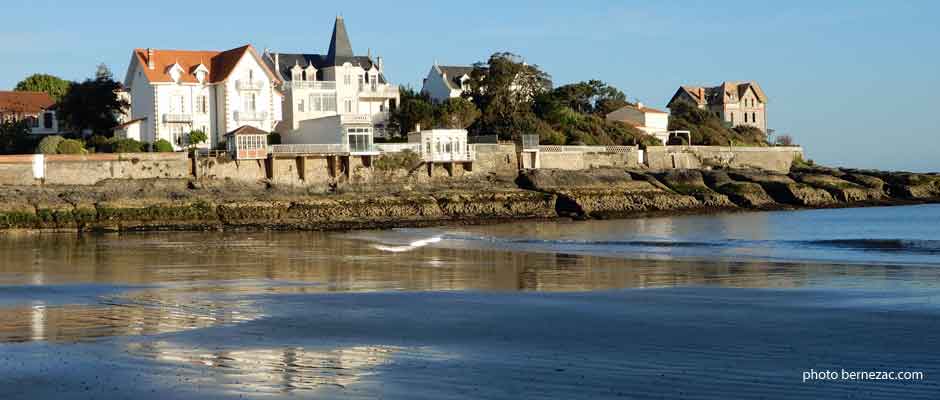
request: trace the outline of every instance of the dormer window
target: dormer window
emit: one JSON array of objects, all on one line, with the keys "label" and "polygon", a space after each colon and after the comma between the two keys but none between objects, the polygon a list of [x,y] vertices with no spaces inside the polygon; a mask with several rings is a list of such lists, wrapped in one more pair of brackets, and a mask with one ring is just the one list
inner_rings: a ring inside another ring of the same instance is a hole
[{"label": "dormer window", "polygon": [[202,84],[206,83],[208,74],[208,69],[205,65],[201,64],[194,69],[194,74],[198,82]]},{"label": "dormer window", "polygon": [[175,63],[175,64],[171,66],[168,72],[171,78],[175,83],[179,83],[182,76],[184,72],[183,68],[177,63]]},{"label": "dormer window", "polygon": [[305,75],[305,79],[309,81],[316,81],[316,68],[311,65],[307,65],[309,66],[304,69]]},{"label": "dormer window", "polygon": [[295,64],[295,65],[291,70],[292,80],[296,81],[300,81],[305,80],[304,74],[302,68]]}]

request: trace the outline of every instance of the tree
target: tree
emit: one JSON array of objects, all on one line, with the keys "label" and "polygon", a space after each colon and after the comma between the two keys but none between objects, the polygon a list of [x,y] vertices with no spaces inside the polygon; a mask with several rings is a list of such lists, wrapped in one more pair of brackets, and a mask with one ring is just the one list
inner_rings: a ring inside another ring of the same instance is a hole
[{"label": "tree", "polygon": [[9,121],[0,123],[0,153],[7,154],[19,154],[31,152],[35,142],[30,133],[31,129],[25,119],[18,121]]},{"label": "tree", "polygon": [[153,145],[154,152],[173,152],[174,150],[173,145],[168,141],[164,139],[159,139],[154,142]]},{"label": "tree", "polygon": [[15,91],[27,91],[44,92],[50,95],[54,100],[59,101],[66,93],[70,85],[70,82],[49,74],[34,74],[17,83]]},{"label": "tree", "polygon": [[81,83],[72,83],[59,105],[59,114],[69,127],[78,132],[88,129],[97,134],[111,135],[113,129],[118,123],[116,115],[129,107],[128,103],[118,97],[117,93],[122,87],[119,83],[113,80],[107,66],[99,65],[95,79],[88,79]]},{"label": "tree", "polygon": [[428,95],[415,90],[409,86],[405,86],[400,89],[399,96],[399,106],[391,111],[389,118],[389,130],[392,132],[397,132],[399,136],[405,136],[419,124],[426,127],[431,127],[434,117],[434,108]]},{"label": "tree", "polygon": [[551,93],[557,103],[568,107],[578,112],[587,114],[591,113],[601,115],[605,115],[628,104],[626,100],[626,95],[617,88],[598,80],[589,80],[591,81],[582,82],[561,86],[553,90]]},{"label": "tree", "polygon": [[480,118],[470,128],[476,134],[497,134],[504,139],[513,139],[522,134],[531,133],[517,130],[524,125],[518,121],[525,121],[534,116],[533,111],[534,100],[551,87],[551,79],[548,74],[540,70],[538,66],[525,63],[518,55],[506,52],[493,54],[486,63],[476,63],[468,81],[469,88],[463,96],[473,101],[481,112]]},{"label": "tree", "polygon": [[450,98],[435,107],[435,112],[436,120],[435,127],[458,129],[465,129],[475,122],[481,114],[475,105],[467,99],[461,98]]},{"label": "tree", "polygon": [[208,135],[204,131],[196,129],[190,132],[189,135],[189,140],[190,146],[194,149],[198,144],[205,143],[208,139]]}]

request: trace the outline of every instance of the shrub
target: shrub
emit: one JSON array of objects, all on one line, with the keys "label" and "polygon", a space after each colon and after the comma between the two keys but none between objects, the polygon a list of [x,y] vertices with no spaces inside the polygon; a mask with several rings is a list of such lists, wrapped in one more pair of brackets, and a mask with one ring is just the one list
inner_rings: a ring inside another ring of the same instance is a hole
[{"label": "shrub", "polygon": [[421,159],[418,153],[406,149],[406,150],[396,153],[386,153],[376,159],[374,163],[374,167],[379,170],[385,170],[404,169],[409,170],[420,163]]},{"label": "shrub", "polygon": [[189,133],[189,141],[190,145],[194,147],[201,143],[205,143],[208,139],[208,135],[204,131],[200,130],[194,130]]},{"label": "shrub", "polygon": [[143,148],[143,144],[133,139],[127,138],[125,139],[121,139],[113,140],[111,144],[111,151],[115,153],[127,153],[142,152]]},{"label": "shrub", "polygon": [[153,143],[153,152],[173,152],[174,148],[170,142],[164,139],[159,139]]},{"label": "shrub", "polygon": [[111,145],[113,139],[100,135],[94,135],[88,139],[86,143],[86,147],[96,152],[113,152]]},{"label": "shrub", "polygon": [[57,150],[58,154],[83,154],[87,152],[84,148],[84,145],[82,141],[71,139],[64,139],[58,144]]},{"label": "shrub", "polygon": [[56,135],[54,136],[48,136],[42,139],[37,146],[36,153],[41,154],[57,154],[59,144],[65,139],[61,136]]},{"label": "shrub", "polygon": [[780,136],[776,137],[775,142],[774,144],[778,146],[792,146],[794,143],[793,138],[789,135],[784,134]]}]

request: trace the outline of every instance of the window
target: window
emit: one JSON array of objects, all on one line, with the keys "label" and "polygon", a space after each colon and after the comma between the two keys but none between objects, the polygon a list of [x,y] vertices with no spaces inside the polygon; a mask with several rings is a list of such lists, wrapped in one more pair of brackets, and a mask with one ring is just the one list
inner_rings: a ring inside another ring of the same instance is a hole
[{"label": "window", "polygon": [[752,122],[756,123],[757,122],[756,117],[756,112],[752,112]]},{"label": "window", "polygon": [[33,127],[34,128],[38,128],[39,126],[39,120],[35,117],[31,116],[27,118],[27,119],[29,126]]},{"label": "window", "polygon": [[248,73],[248,78],[249,82],[253,81],[253,70],[249,70]]},{"label": "window", "polygon": [[298,111],[300,112],[304,112],[305,110],[305,104],[303,99],[300,99],[298,105]]},{"label": "window", "polygon": [[359,88],[363,88],[365,84],[364,75],[360,74],[358,76],[358,84]]},{"label": "window", "polygon": [[47,129],[52,129],[54,120],[53,121],[54,115],[54,114],[50,112],[46,112],[43,116],[43,127]]},{"label": "window", "polygon": [[312,95],[311,97],[311,101],[310,105],[311,111],[321,111],[323,110],[322,103],[322,97],[319,95]]},{"label": "window", "polygon": [[744,114],[744,122],[747,123],[748,121],[748,114],[746,111]]},{"label": "window", "polygon": [[208,101],[207,96],[201,95],[196,97],[196,102],[195,107],[197,113],[204,114],[208,113]]},{"label": "window", "polygon": [[335,94],[328,94],[323,96],[323,111],[330,111],[334,112],[337,111],[337,100]]},{"label": "window", "polygon": [[244,98],[244,111],[249,112],[255,112],[257,109],[257,96],[255,93],[251,93]]},{"label": "window", "polygon": [[348,86],[349,85],[351,84],[351,75],[347,73],[347,74],[344,75],[344,84]]},{"label": "window", "polygon": [[346,99],[344,102],[344,109],[346,113],[352,113],[352,102],[350,99]]},{"label": "window", "polygon": [[185,113],[186,108],[185,107],[185,100],[183,96],[179,95],[175,95],[171,97],[171,101],[170,105],[171,113],[181,114]]},{"label": "window", "polygon": [[730,114],[730,121],[733,125],[734,123],[734,114],[732,111]]}]

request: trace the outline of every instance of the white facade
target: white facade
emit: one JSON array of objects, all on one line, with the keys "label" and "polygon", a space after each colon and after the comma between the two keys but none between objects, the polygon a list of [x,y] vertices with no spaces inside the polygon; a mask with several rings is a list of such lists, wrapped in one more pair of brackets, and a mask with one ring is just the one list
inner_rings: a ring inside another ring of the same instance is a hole
[{"label": "white facade", "polygon": [[474,156],[470,148],[468,141],[468,132],[464,129],[434,129],[430,130],[421,130],[409,133],[408,138],[410,143],[420,144],[422,158],[424,161],[437,162],[464,161],[473,161]]},{"label": "white facade", "polygon": [[423,80],[422,92],[427,94],[433,102],[439,103],[451,98],[461,97],[466,87],[472,67],[454,66],[450,67],[446,66],[439,66],[435,63],[429,71],[427,77]]},{"label": "white facade", "polygon": [[669,138],[668,128],[669,114],[663,111],[649,108],[642,103],[638,103],[635,105],[628,105],[607,114],[606,119],[609,121],[618,121],[633,126],[647,134],[655,137],[660,140],[665,145]]},{"label": "white facade", "polygon": [[187,146],[189,131],[202,130],[208,135],[208,142],[199,146],[206,148],[218,148],[224,140],[225,134],[243,126],[251,126],[268,132],[272,131],[281,119],[281,95],[278,90],[278,81],[252,47],[247,46],[223,52],[197,52],[169,50],[136,50],[130,64],[125,84],[130,90],[132,119],[144,119],[140,125],[140,140],[151,143],[163,138],[179,149]]},{"label": "white facade", "polygon": [[[284,101],[282,105],[283,120],[276,129],[285,144],[335,144],[348,146],[358,149],[371,148],[374,133],[378,131],[384,134],[387,127],[390,112],[399,103],[399,87],[386,81],[382,57],[354,56],[342,17],[338,17],[335,22],[331,41],[327,54],[283,53],[266,51],[263,57],[265,62],[277,75],[283,84]],[[360,134],[369,134],[366,143],[359,142]],[[355,131],[353,144],[349,142],[349,130]]]}]

